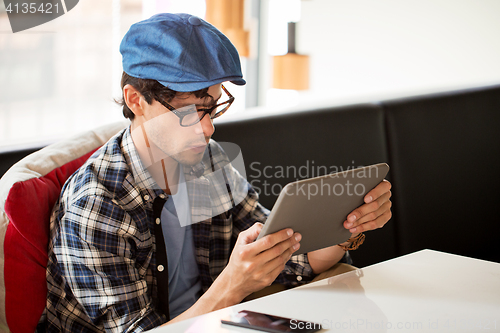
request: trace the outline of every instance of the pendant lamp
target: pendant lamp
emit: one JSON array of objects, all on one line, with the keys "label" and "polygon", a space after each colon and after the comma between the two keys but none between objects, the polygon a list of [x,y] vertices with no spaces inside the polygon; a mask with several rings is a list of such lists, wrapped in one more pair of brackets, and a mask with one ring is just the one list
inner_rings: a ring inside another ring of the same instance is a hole
[{"label": "pendant lamp", "polygon": [[296,54],[296,22],[288,22],[288,50],[287,54],[273,57],[273,88],[280,89],[303,90],[309,89],[309,56],[305,55]]},{"label": "pendant lamp", "polygon": [[244,29],[244,0],[206,0],[206,21],[212,24],[225,34],[234,45],[242,57],[249,57],[249,31]]}]

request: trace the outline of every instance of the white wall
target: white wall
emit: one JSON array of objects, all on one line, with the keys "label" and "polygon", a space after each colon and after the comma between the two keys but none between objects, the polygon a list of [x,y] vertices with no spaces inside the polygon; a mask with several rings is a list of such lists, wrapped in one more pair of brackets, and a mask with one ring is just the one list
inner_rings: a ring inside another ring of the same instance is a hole
[{"label": "white wall", "polygon": [[[475,86],[500,83],[500,1],[496,0],[311,0],[302,2],[302,11],[298,29],[297,52],[310,55],[310,90],[294,94],[264,89],[263,103],[272,106],[296,104],[308,105],[314,101],[329,104],[340,104],[374,100]],[[269,73],[272,68],[268,55],[262,73]],[[270,80],[268,75],[260,82],[269,88]]]}]

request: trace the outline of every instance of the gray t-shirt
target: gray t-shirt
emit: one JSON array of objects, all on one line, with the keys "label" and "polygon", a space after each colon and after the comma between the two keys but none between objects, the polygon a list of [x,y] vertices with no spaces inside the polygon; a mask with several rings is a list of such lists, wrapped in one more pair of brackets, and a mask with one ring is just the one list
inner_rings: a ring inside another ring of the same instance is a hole
[{"label": "gray t-shirt", "polygon": [[171,320],[193,305],[201,295],[202,291],[202,287],[197,264],[195,257],[195,249],[191,225],[190,212],[187,189],[184,180],[183,172],[180,172],[179,186],[176,194],[170,196],[164,205],[161,215],[161,222],[164,239],[167,251],[169,282],[169,306]]}]

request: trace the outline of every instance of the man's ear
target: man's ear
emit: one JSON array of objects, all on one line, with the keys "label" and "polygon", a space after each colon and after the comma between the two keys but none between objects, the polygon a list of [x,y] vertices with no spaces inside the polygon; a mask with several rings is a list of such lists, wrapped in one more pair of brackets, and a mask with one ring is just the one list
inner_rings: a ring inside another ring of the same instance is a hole
[{"label": "man's ear", "polygon": [[123,87],[123,98],[125,102],[128,107],[136,116],[140,116],[144,115],[144,111],[143,106],[145,102],[144,98],[140,92],[130,84],[128,84]]}]

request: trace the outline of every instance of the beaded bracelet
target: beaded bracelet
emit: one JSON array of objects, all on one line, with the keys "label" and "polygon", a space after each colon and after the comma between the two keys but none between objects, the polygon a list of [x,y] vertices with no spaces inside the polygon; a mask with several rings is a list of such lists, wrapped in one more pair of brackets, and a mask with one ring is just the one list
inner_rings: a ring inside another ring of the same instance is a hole
[{"label": "beaded bracelet", "polygon": [[365,236],[363,233],[359,233],[358,235],[347,240],[350,244],[348,246],[344,246],[340,244],[337,244],[345,251],[352,250],[356,250],[364,241],[365,240]]}]

